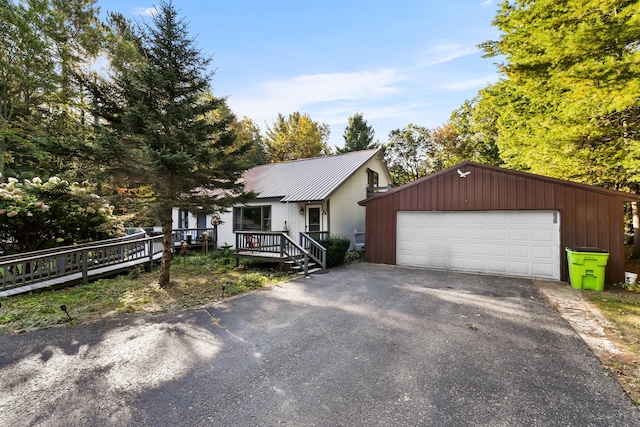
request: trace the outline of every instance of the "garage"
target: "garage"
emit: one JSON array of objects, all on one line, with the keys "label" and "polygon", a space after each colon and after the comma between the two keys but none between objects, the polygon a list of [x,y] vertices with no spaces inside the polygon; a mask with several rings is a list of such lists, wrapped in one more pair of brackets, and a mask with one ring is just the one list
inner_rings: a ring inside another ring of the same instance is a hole
[{"label": "garage", "polygon": [[368,198],[359,202],[366,210],[365,249],[367,262],[486,274],[569,281],[565,247],[596,247],[610,252],[605,274],[605,283],[623,282],[625,273],[624,210],[625,202],[640,202],[640,195],[473,162],[465,162]]},{"label": "garage", "polygon": [[396,261],[397,265],[478,273],[560,280],[560,254],[559,211],[500,211],[442,212],[398,211],[397,216],[397,232]]}]

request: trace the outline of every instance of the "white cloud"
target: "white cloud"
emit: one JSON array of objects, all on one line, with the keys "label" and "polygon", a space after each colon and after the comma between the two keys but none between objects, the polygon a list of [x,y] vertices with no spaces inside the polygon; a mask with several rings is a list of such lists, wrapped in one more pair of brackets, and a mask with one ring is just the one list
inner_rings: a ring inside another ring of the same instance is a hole
[{"label": "white cloud", "polygon": [[249,116],[258,121],[274,118],[279,113],[288,114],[294,111],[305,112],[303,108],[322,103],[354,103],[382,98],[399,91],[394,85],[404,79],[396,70],[390,69],[349,73],[340,73],[305,75],[291,78],[268,81],[254,88],[248,88],[244,91],[250,95],[231,95],[228,101],[233,110],[240,114]]},{"label": "white cloud", "polygon": [[463,46],[454,42],[440,42],[435,44],[419,55],[420,57],[425,58],[419,62],[418,67],[427,67],[448,62],[467,55],[478,53],[477,47],[473,46]]},{"label": "white cloud", "polygon": [[146,7],[148,8],[140,7],[135,8],[133,13],[142,16],[148,16],[150,17],[157,13],[157,8],[154,6],[150,7]]},{"label": "white cloud", "polygon": [[486,0],[480,4],[482,5],[480,6],[491,6],[494,2],[494,0]]}]

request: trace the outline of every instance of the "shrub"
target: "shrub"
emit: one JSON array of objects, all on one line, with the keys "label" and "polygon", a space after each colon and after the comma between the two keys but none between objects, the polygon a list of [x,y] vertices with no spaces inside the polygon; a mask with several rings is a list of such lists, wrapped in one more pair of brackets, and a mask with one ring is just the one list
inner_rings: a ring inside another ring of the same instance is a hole
[{"label": "shrub", "polygon": [[113,207],[91,192],[88,183],[78,184],[68,182],[54,176],[46,182],[37,177],[20,183],[16,178],[9,178],[7,183],[0,183],[0,242],[5,253],[11,252],[14,248],[21,252],[30,251],[51,247],[104,239],[124,235],[124,230],[121,223],[113,214]]},{"label": "shrub", "polygon": [[327,252],[327,267],[334,267],[343,264],[345,260],[345,256],[348,249],[350,245],[350,240],[346,238],[342,237],[330,237],[319,242],[319,243],[326,248]]},{"label": "shrub", "polygon": [[362,259],[361,258],[361,256],[359,252],[355,251],[348,251],[345,256],[344,261],[346,263],[348,263]]}]

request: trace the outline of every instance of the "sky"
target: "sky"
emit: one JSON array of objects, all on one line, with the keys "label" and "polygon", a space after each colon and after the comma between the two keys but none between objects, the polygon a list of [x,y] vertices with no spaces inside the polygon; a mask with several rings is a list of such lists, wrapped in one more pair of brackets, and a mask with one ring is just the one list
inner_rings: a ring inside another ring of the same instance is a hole
[{"label": "sky", "polygon": [[[211,67],[216,72],[211,83],[214,95],[227,98],[227,103],[237,116],[250,118],[265,131],[267,126],[272,126],[279,113],[285,116],[297,111],[331,127],[329,142],[331,148],[344,146],[343,136],[349,117],[359,112],[375,132],[375,139],[386,144],[390,130],[405,128],[410,123],[431,128],[443,125],[454,110],[498,78],[496,58],[483,58],[477,45],[488,40],[497,40],[500,32],[491,25],[498,6],[498,0],[224,0],[173,0],[173,4],[187,23],[189,32],[204,55],[213,57]],[[158,0],[97,0],[102,12],[115,11],[139,22],[151,22],[150,14]]]}]

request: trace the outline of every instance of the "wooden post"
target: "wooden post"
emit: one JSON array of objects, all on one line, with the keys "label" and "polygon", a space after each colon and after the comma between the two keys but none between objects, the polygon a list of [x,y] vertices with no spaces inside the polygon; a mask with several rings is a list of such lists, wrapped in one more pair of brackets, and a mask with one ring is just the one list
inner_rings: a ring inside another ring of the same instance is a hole
[{"label": "wooden post", "polygon": [[87,251],[86,249],[82,251],[82,283],[87,285],[88,281],[88,262],[89,258],[88,253],[88,249]]},{"label": "wooden post", "polygon": [[153,269],[153,264],[154,258],[153,260],[154,254],[154,242],[155,238],[151,236],[148,240],[148,242],[149,250],[148,248],[149,260],[147,270],[150,273]]}]

